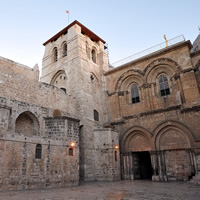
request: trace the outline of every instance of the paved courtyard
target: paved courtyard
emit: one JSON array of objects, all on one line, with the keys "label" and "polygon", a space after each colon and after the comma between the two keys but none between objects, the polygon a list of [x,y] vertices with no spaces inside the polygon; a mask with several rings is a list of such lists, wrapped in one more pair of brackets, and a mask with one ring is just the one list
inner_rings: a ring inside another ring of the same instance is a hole
[{"label": "paved courtyard", "polygon": [[0,200],[80,200],[78,199],[85,200],[200,200],[200,185],[194,185],[190,183],[176,182],[159,182],[143,181],[137,180],[139,181],[130,181],[108,182],[96,182],[84,183],[76,187],[53,189],[30,190],[22,191],[16,191],[0,192]]}]

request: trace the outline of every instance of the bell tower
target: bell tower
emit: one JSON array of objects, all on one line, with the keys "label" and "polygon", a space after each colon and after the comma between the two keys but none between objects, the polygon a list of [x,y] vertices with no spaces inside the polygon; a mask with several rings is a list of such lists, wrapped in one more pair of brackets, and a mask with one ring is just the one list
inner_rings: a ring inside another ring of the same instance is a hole
[{"label": "bell tower", "polygon": [[[74,21],[69,25],[48,40],[44,43],[45,49],[43,60],[41,81],[55,86],[59,88],[68,95],[75,97],[78,103],[77,109],[79,114],[80,124],[80,178],[83,180],[97,180],[97,168],[100,169],[95,159],[98,159],[96,146],[99,146],[97,138],[101,134],[110,135],[110,129],[108,134],[103,126],[108,120],[106,97],[106,86],[104,74],[109,68],[108,65],[108,57],[105,51],[105,41],[87,28],[78,21]],[[100,128],[103,132],[99,133]]]}]

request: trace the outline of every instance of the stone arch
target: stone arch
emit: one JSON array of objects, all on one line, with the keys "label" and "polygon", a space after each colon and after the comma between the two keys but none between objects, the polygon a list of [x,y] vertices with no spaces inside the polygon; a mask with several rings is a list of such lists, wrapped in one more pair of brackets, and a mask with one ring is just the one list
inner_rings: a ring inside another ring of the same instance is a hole
[{"label": "stone arch", "polygon": [[56,72],[52,78],[50,82],[50,84],[55,86],[61,89],[66,93],[67,87],[67,78],[66,74],[64,70],[60,70]]},{"label": "stone arch", "polygon": [[143,74],[140,70],[132,69],[130,70],[129,70],[125,72],[120,76],[116,82],[115,87],[115,92],[119,92],[120,91],[125,90],[125,89],[127,86],[127,84],[131,84],[130,82],[134,81],[138,83],[138,85],[142,85],[143,83]]},{"label": "stone arch", "polygon": [[199,70],[200,70],[200,60],[198,60],[194,68],[194,69]]},{"label": "stone arch", "polygon": [[91,50],[91,59],[93,62],[93,63],[97,64],[97,54],[98,56],[97,48],[93,46]]},{"label": "stone arch", "polygon": [[40,135],[39,134],[39,122],[37,118],[33,113],[29,111],[24,111],[26,112],[22,112],[16,119],[15,124],[15,133],[22,134],[26,136]]},{"label": "stone arch", "polygon": [[90,72],[90,79],[92,83],[95,83],[99,85],[99,81],[95,73],[94,72]]},{"label": "stone arch", "polygon": [[179,149],[184,149],[191,148],[192,145],[193,147],[194,139],[192,132],[187,128],[187,127],[180,123],[175,121],[166,121],[158,125],[154,131],[154,135],[155,147],[156,150],[160,150]]},{"label": "stone arch", "polygon": [[52,50],[52,60],[53,62],[57,62],[58,58],[58,48],[55,46]]},{"label": "stone arch", "polygon": [[62,57],[63,57],[67,56],[68,46],[66,41],[64,41],[61,46],[62,50]]},{"label": "stone arch", "polygon": [[143,128],[144,127],[134,126],[126,131],[123,135],[120,142],[121,150],[122,153],[128,152],[139,151],[150,151],[152,148],[151,136],[150,132]]},{"label": "stone arch", "polygon": [[170,77],[172,77],[176,72],[181,70],[181,68],[176,62],[169,58],[159,58],[161,59],[157,59],[152,62],[146,67],[144,71],[145,77],[145,82],[147,83],[151,83],[156,82],[156,78],[159,74],[164,73]]}]

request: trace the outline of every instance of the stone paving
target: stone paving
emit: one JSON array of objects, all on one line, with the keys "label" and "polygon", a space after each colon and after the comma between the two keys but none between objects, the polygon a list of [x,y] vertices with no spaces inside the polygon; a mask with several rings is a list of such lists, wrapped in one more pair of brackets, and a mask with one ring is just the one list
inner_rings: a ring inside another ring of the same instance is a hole
[{"label": "stone paving", "polygon": [[0,192],[0,200],[80,200],[78,199],[85,200],[200,200],[200,185],[195,185],[190,183],[184,182],[158,182],[144,181],[139,180],[137,181],[129,181],[107,182],[97,182],[83,183],[79,186],[67,188],[51,189],[32,190],[16,191],[6,191]]}]

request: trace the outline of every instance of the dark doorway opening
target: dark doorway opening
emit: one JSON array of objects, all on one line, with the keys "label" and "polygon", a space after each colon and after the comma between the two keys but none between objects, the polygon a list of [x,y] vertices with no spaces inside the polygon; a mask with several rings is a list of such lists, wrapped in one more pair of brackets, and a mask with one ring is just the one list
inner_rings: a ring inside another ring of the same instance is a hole
[{"label": "dark doorway opening", "polygon": [[145,152],[134,152],[132,153],[133,159],[133,169],[134,179],[150,179],[151,181],[152,177],[152,169],[150,155],[148,151],[143,151]]}]

